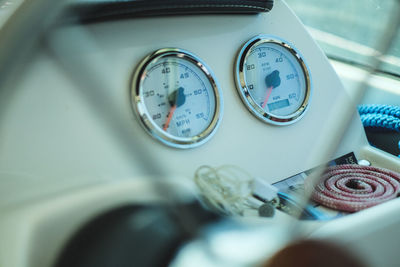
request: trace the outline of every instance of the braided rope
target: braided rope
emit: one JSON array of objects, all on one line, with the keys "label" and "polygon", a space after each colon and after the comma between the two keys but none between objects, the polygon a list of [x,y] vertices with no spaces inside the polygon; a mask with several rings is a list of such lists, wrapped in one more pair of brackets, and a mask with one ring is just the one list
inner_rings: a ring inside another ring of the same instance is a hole
[{"label": "braided rope", "polygon": [[375,104],[371,105],[360,105],[358,108],[360,115],[365,114],[384,114],[392,116],[400,119],[400,108],[399,106],[385,105],[380,105]]},{"label": "braided rope", "polygon": [[374,104],[372,105],[359,105],[358,110],[364,127],[371,127],[389,130],[396,131],[400,132],[400,106],[384,105],[380,105]]},{"label": "braided rope", "polygon": [[[375,128],[381,130],[386,130],[400,132],[400,106],[384,105],[379,105],[375,104],[373,105],[360,105],[358,108],[359,114],[364,127],[370,127]],[[399,150],[400,148],[400,140],[399,142]],[[400,157],[400,155],[397,156]]]},{"label": "braided rope", "polygon": [[359,105],[358,110],[364,127],[371,127],[389,130],[400,132],[400,107],[396,106],[386,105],[378,105]]},{"label": "braided rope", "polygon": [[371,127],[378,128],[400,132],[400,119],[390,115],[385,114],[373,113],[371,114],[362,114],[360,117],[364,127]]},{"label": "braided rope", "polygon": [[[319,184],[316,186],[312,196],[313,200],[325,206],[338,210],[352,212],[358,211],[379,204],[388,200],[396,198],[400,190],[400,174],[386,169],[368,166],[350,165],[339,165],[328,168],[324,174]],[[305,184],[309,188],[311,184]]]}]

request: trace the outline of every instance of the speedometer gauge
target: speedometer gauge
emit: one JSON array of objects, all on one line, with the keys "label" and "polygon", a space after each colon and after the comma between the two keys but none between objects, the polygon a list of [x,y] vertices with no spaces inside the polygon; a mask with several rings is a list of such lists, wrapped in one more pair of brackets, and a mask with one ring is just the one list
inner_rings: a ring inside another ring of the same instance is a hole
[{"label": "speedometer gauge", "polygon": [[265,35],[261,35],[253,38],[244,45],[238,55],[235,72],[237,88],[240,95],[243,101],[250,111],[257,117],[265,122],[277,125],[287,125],[299,120],[307,109],[311,94],[311,83],[309,71],[304,61],[295,48],[284,41],[275,37]]},{"label": "speedometer gauge", "polygon": [[220,121],[222,106],[222,100],[220,90],[209,68],[197,57],[188,51],[172,48],[158,50],[147,57],[140,63],[134,75],[131,90],[132,104],[144,127],[154,138],[170,146],[182,148],[188,148],[197,146],[207,141],[215,131]]}]

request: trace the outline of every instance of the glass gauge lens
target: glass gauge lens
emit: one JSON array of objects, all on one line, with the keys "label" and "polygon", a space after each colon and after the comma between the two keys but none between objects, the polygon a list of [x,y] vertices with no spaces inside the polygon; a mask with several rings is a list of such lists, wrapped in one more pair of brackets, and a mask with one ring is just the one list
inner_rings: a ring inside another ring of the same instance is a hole
[{"label": "glass gauge lens", "polygon": [[155,138],[170,146],[184,148],[193,147],[201,144],[208,140],[216,129],[220,120],[222,100],[220,96],[220,91],[212,74],[203,62],[191,53],[178,49],[161,49],[150,55],[140,64],[133,80],[132,89],[132,99],[135,109],[147,131]]},{"label": "glass gauge lens", "polygon": [[300,55],[292,46],[288,45],[285,41],[267,36],[256,36],[245,44],[240,51],[237,61],[235,74],[236,78],[237,88],[242,99],[251,112],[263,121],[274,124],[283,125],[293,123],[302,117],[308,106],[311,92],[311,85],[309,72],[307,67]]}]

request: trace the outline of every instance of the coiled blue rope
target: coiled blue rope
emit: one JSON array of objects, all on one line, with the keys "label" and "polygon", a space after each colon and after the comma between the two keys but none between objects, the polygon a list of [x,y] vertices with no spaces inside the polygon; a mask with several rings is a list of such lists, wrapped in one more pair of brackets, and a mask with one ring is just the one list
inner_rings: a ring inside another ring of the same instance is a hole
[{"label": "coiled blue rope", "polygon": [[363,122],[364,127],[370,127],[377,128],[383,130],[389,130],[393,131],[400,132],[400,107],[396,106],[384,105],[362,105],[358,107],[361,118],[362,124]]},{"label": "coiled blue rope", "polygon": [[373,104],[371,105],[360,105],[358,108],[360,114],[374,114],[372,113],[381,114],[385,114],[390,115],[397,118],[400,118],[400,108],[399,106],[387,105],[383,105]]},{"label": "coiled blue rope", "polygon": [[[375,104],[373,105],[360,105],[358,108],[359,113],[364,127],[370,127],[382,130],[386,130],[400,132],[400,106],[384,105],[379,105]],[[398,144],[400,150],[400,140]]]}]

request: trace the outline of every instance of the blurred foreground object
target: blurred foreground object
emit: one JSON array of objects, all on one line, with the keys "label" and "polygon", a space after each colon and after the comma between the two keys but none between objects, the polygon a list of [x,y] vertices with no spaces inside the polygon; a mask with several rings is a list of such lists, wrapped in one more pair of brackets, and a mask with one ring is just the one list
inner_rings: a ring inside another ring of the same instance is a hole
[{"label": "blurred foreground object", "polygon": [[318,267],[322,266],[327,267],[361,267],[366,266],[359,261],[359,260],[349,253],[349,251],[335,244],[320,241],[310,240],[305,240],[294,243],[284,248],[273,256],[264,267]]}]

